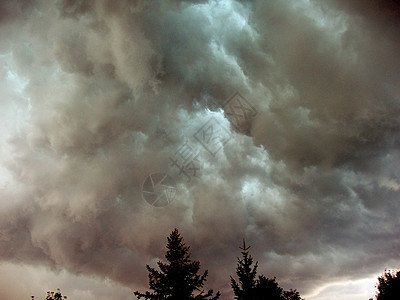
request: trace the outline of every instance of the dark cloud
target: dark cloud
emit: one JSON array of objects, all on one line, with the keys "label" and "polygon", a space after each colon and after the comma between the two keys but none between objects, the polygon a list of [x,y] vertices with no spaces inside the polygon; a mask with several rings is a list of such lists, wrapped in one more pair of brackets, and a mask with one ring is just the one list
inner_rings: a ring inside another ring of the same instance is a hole
[{"label": "dark cloud", "polygon": [[[357,16],[361,16],[378,23],[389,26],[400,26],[400,5],[399,1],[395,0],[375,0],[366,2],[361,0],[351,1],[344,1],[341,0],[337,1],[331,1],[332,4],[337,7]],[[370,25],[376,25],[375,23]]]},{"label": "dark cloud", "polygon": [[[31,264],[44,277],[48,276],[41,266],[62,270],[83,276],[112,280],[132,289],[146,287],[145,263],[153,264],[163,255],[166,235],[177,226],[203,267],[210,269],[210,286],[229,294],[229,275],[233,274],[239,245],[244,236],[252,246],[252,254],[260,263],[260,271],[277,278],[285,286],[299,289],[302,294],[310,294],[333,282],[370,277],[398,261],[399,199],[399,82],[397,2],[291,1],[105,1],[98,1],[6,2],[0,8],[2,20],[0,47],[3,66],[0,73],[3,96],[1,100],[2,126],[0,184],[0,252],[3,262]],[[155,208],[143,200],[140,190],[147,175],[172,169],[171,159],[185,143],[197,151],[201,168],[191,182],[173,172],[179,189],[175,200],[165,208]],[[200,144],[199,129],[211,119],[230,138],[214,156]],[[252,106],[252,117],[242,123],[246,128],[235,128],[235,114],[228,114],[227,100],[238,92]],[[19,267],[4,266],[20,273]]]}]

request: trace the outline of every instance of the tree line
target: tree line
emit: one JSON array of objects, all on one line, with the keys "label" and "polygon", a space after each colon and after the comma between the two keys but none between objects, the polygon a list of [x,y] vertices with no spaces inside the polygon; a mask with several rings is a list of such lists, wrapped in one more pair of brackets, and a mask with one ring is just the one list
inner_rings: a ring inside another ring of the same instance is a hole
[{"label": "tree line", "polygon": [[[200,269],[200,262],[196,260],[192,261],[191,258],[190,247],[186,246],[183,239],[176,228],[167,239],[167,252],[165,256],[167,263],[160,261],[158,263],[159,271],[147,265],[150,291],[142,292],[137,291],[133,294],[138,298],[163,300],[204,299],[217,300],[221,295],[219,291],[214,295],[213,289],[207,291],[203,288],[208,274],[208,269],[201,274],[198,274]],[[231,285],[236,299],[241,300],[256,300],[260,299],[281,300],[301,300],[299,292],[295,290],[286,291],[281,288],[275,278],[268,278],[263,275],[257,276],[258,261],[253,265],[253,259],[249,252],[249,248],[243,239],[243,244],[241,248],[240,246],[242,257],[237,260],[236,274],[237,278],[230,277]]]},{"label": "tree line", "polygon": [[[138,291],[132,292],[138,299],[169,300],[215,300],[219,299],[221,295],[219,291],[214,294],[213,289],[207,290],[204,287],[208,274],[208,269],[199,274],[200,268],[200,262],[196,260],[191,260],[190,247],[187,247],[177,228],[167,238],[167,251],[165,255],[166,262],[158,261],[159,271],[147,265],[149,284],[150,291],[142,292]],[[236,275],[236,279],[230,276],[231,287],[234,294],[234,299],[241,300],[305,300],[300,295],[298,291],[294,289],[286,290],[280,287],[275,277],[269,278],[262,275],[257,275],[258,262],[253,263],[253,259],[249,252],[250,247],[247,247],[244,239],[241,248],[241,258],[237,258]],[[378,278],[376,300],[391,300],[400,299],[400,271],[395,272],[385,270],[384,274]],[[67,297],[62,295],[58,288],[57,292],[48,292],[45,300],[58,300],[67,299]]]}]

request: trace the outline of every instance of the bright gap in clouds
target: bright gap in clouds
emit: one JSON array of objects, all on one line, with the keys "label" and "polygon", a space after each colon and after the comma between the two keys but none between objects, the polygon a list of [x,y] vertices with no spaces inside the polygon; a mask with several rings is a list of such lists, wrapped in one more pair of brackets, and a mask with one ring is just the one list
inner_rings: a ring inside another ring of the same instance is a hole
[{"label": "bright gap in clouds", "polygon": [[304,295],[304,298],[308,300],[333,300],[342,299],[363,300],[367,300],[375,296],[376,292],[377,279],[380,274],[372,274],[368,278],[356,280],[351,280],[334,283],[327,284],[327,285],[318,289],[312,294]]},{"label": "bright gap in clouds", "polygon": [[[52,271],[44,267],[32,266],[21,264],[15,264],[14,263],[0,263],[0,288],[2,299],[13,300],[30,299],[30,295],[34,295],[36,299],[45,299],[47,291],[54,291],[57,287],[61,288],[62,295],[67,295],[69,299],[102,300],[117,299],[131,299],[132,292],[129,288],[119,285],[109,280],[103,280],[81,275],[74,275],[69,273],[64,270]],[[8,294],[9,286],[15,287],[13,291]]]}]

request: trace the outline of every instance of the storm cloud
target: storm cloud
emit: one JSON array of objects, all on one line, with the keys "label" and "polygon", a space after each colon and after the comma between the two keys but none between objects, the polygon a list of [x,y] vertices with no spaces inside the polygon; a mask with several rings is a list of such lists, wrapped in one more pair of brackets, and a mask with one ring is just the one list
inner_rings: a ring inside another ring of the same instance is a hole
[{"label": "storm cloud", "polygon": [[[222,299],[230,299],[229,275],[233,275],[241,241],[245,237],[262,274],[275,277],[286,288],[296,288],[310,299],[324,299],[318,291],[329,284],[373,277],[386,268],[398,267],[399,254],[400,138],[400,62],[397,58],[400,48],[400,6],[397,1],[233,1],[132,1],[95,0],[91,1],[10,1],[0,3],[1,118],[0,213],[0,269],[20,275],[22,265],[47,279],[50,271],[71,278],[56,282],[65,284],[69,296],[105,299],[115,290],[114,299],[133,297],[128,291],[147,288],[145,263],[153,265],[164,254],[166,236],[177,226],[203,267],[210,270],[209,287],[223,291]],[[169,206],[155,207],[144,201],[142,190],[147,176],[168,171],[176,183],[176,194]],[[197,154],[198,169],[191,169],[190,180],[172,163],[185,144]],[[212,150],[202,138],[204,126],[211,124],[226,136]],[[27,297],[18,286],[4,285],[1,292],[8,299]],[[83,291],[73,285],[79,275],[93,290]],[[235,98],[246,108],[229,111]],[[94,282],[109,282],[99,295]],[[1,274],[0,281],[7,282],[6,274]]]}]

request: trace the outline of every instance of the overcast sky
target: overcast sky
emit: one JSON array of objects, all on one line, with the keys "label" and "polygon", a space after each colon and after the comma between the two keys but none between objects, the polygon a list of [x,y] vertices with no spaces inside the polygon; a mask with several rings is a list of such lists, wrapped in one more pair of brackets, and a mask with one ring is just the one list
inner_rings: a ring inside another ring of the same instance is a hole
[{"label": "overcast sky", "polygon": [[359,300],[374,296],[377,276],[387,268],[399,268],[400,238],[400,151],[400,6],[398,1],[328,0],[324,1],[292,0],[273,1],[257,0],[184,1],[176,0],[59,0],[4,0],[0,5],[0,299],[44,298],[47,290],[59,288],[71,299],[135,299],[132,290],[146,290],[148,282],[145,264],[155,265],[165,254],[166,238],[176,226],[192,249],[192,258],[200,261],[210,274],[206,287],[222,291],[222,299],[232,299],[229,276],[234,274],[241,241],[245,237],[255,260],[259,261],[259,272],[276,279],[285,289],[296,288],[308,300],[344,299]]}]

